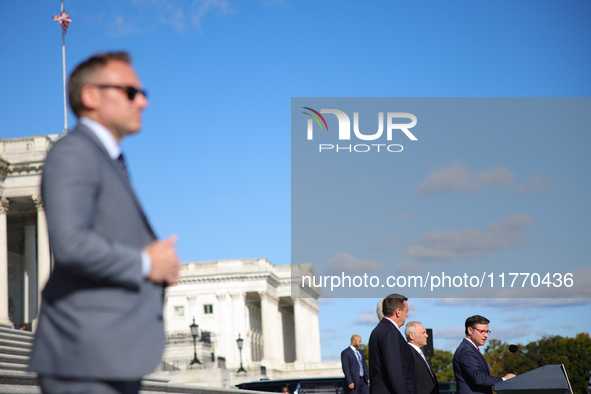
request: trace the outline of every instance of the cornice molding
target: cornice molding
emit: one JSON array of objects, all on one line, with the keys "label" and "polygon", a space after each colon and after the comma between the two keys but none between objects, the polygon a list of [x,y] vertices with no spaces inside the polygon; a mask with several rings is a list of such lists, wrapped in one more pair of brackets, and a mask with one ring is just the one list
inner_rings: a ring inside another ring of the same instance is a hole
[{"label": "cornice molding", "polygon": [[272,273],[267,272],[265,273],[246,273],[207,275],[200,276],[192,275],[179,278],[178,284],[209,283],[215,283],[233,281],[257,281],[262,279],[266,279],[268,283],[274,287],[278,286],[283,282]]}]

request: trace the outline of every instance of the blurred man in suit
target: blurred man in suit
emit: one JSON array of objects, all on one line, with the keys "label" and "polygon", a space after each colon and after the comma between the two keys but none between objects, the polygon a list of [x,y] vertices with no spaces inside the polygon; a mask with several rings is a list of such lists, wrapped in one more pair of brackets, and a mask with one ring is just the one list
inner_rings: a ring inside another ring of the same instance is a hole
[{"label": "blurred man in suit", "polygon": [[369,344],[370,390],[370,394],[416,394],[418,389],[414,361],[411,351],[399,329],[404,323],[408,314],[407,298],[398,294],[392,294],[385,298],[382,305],[383,318],[371,333]]},{"label": "blurred man in suit", "polygon": [[465,320],[465,337],[455,352],[453,359],[453,367],[458,393],[463,394],[478,393],[489,394],[493,393],[492,386],[497,383],[516,376],[510,373],[502,377],[496,377],[491,375],[489,366],[479,348],[484,345],[490,333],[488,324],[491,322],[484,317],[479,315],[474,315]]},{"label": "blurred man in suit", "polygon": [[361,343],[361,338],[358,334],[351,337],[351,344],[341,354],[342,369],[345,376],[345,393],[358,394],[369,394],[369,373],[363,352],[360,349]]},{"label": "blurred man in suit", "polygon": [[417,321],[407,322],[405,329],[405,333],[408,344],[411,349],[414,359],[416,375],[417,375],[418,391],[419,394],[439,394],[438,383],[435,374],[431,368],[421,348],[427,345],[427,340],[428,336],[427,331],[423,325]]},{"label": "blurred man in suit", "polygon": [[38,373],[43,394],[60,393],[138,393],[142,376],[153,371],[160,361],[164,346],[163,317],[163,287],[177,282],[180,266],[175,247],[176,237],[158,240],[147,220],[129,181],[120,146],[121,138],[141,130],[141,113],[149,104],[127,53],[117,52],[93,56],[76,67],[69,79],[69,96],[71,108],[80,121],[73,131],[56,142],[46,157],[42,182],[42,196],[47,218],[50,241],[55,260],[54,269],[43,292],[38,326],[30,359],[30,370]]},{"label": "blurred man in suit", "polygon": [[378,320],[378,322],[382,320],[383,318],[383,311],[382,313],[383,307],[383,299],[377,302],[376,313]]}]

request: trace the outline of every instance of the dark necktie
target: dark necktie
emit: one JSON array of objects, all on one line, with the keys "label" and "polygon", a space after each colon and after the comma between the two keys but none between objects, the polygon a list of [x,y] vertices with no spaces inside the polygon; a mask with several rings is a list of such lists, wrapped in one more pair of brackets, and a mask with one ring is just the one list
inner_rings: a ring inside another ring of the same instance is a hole
[{"label": "dark necktie", "polygon": [[125,162],[125,160],[122,153],[121,153],[116,160],[121,168],[128,179],[129,181],[129,176],[127,170]]}]

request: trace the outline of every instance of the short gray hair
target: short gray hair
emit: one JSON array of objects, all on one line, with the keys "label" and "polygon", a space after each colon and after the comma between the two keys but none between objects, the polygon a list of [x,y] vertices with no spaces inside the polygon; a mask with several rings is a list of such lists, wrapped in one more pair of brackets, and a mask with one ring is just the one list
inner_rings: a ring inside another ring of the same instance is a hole
[{"label": "short gray hair", "polygon": [[417,327],[419,324],[422,325],[422,323],[418,321],[411,321],[406,324],[405,331],[405,335],[407,339],[407,342],[410,338],[410,333],[416,334]]},{"label": "short gray hair", "polygon": [[384,316],[382,311],[383,305],[383,299],[379,300],[379,301],[377,305],[376,312],[379,321],[381,321]]}]

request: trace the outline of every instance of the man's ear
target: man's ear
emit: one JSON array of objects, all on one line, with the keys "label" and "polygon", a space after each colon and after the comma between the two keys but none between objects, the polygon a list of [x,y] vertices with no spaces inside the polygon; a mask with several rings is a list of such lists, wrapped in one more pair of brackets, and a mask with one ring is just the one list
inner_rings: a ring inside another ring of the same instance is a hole
[{"label": "man's ear", "polygon": [[82,87],[80,94],[80,99],[82,104],[86,109],[91,110],[98,108],[100,104],[101,99],[99,89],[90,85],[86,85]]}]

